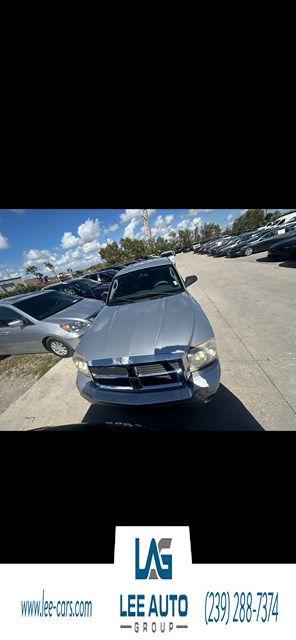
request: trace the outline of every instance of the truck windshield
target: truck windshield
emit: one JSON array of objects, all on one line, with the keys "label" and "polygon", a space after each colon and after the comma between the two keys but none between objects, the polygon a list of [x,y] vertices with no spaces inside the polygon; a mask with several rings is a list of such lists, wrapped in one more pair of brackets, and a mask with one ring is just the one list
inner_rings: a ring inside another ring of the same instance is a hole
[{"label": "truck windshield", "polygon": [[119,303],[134,302],[142,299],[176,294],[184,291],[184,286],[179,276],[173,266],[167,265],[157,267],[135,270],[123,275],[119,275],[113,279],[108,298],[107,304],[111,306]]}]

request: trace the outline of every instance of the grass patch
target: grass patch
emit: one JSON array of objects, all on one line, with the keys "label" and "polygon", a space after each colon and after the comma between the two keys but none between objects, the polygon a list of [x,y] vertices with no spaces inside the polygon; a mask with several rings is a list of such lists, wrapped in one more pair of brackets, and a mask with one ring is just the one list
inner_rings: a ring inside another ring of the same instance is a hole
[{"label": "grass patch", "polygon": [[36,354],[14,355],[7,357],[0,361],[0,378],[8,377],[24,377],[29,376],[38,379],[40,378],[56,364],[60,361],[60,358],[52,354]]}]

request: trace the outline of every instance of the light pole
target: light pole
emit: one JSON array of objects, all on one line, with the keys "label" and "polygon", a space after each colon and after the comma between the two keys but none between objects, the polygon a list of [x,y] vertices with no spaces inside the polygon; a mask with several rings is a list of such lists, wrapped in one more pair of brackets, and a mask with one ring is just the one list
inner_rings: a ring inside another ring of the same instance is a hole
[{"label": "light pole", "polygon": [[151,232],[148,220],[148,211],[144,209],[143,211],[142,209],[142,218],[143,218],[147,241],[151,241],[152,238],[151,233]]}]

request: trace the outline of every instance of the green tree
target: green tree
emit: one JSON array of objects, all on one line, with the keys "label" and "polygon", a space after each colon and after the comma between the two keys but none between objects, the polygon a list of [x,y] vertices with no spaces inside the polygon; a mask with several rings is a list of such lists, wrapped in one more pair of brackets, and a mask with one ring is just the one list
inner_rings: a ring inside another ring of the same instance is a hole
[{"label": "green tree", "polygon": [[269,221],[273,221],[280,217],[282,214],[283,213],[279,210],[275,210],[274,212],[265,216],[265,220],[268,222]]},{"label": "green tree", "polygon": [[209,223],[205,223],[201,228],[201,232],[202,240],[206,240],[212,238],[218,237],[222,235],[222,233],[221,228],[219,224]]},{"label": "green tree", "polygon": [[179,230],[178,233],[178,245],[182,247],[186,246],[187,245],[191,245],[193,240],[193,235],[190,229],[185,229],[183,230]]},{"label": "green tree", "polygon": [[101,248],[99,254],[100,252],[101,257],[108,267],[122,262],[123,260],[123,252],[119,246],[118,245],[116,241],[114,241],[106,246],[105,248]]},{"label": "green tree", "polygon": [[192,232],[192,239],[193,243],[198,242],[201,240],[201,235],[200,230],[198,225],[197,224]]},{"label": "green tree", "polygon": [[[266,222],[272,221],[272,220],[276,218],[273,218],[273,216],[274,214],[270,212],[271,213],[266,214],[264,220]],[[279,217],[278,215],[277,217]]]},{"label": "green tree", "polygon": [[124,261],[137,259],[143,257],[146,253],[146,248],[145,243],[143,240],[127,238],[122,238],[120,241],[120,249],[123,251]]},{"label": "green tree", "polygon": [[155,254],[157,255],[161,253],[170,249],[170,242],[164,238],[163,238],[160,236],[156,239],[155,244]]},{"label": "green tree", "polygon": [[145,241],[146,254],[144,255],[152,255],[156,254],[156,250],[155,241],[152,237],[151,239]]},{"label": "green tree", "polygon": [[265,220],[264,209],[256,209],[254,210],[248,210],[238,218],[234,222],[232,226],[232,231],[234,232],[246,230],[258,227],[264,225]]},{"label": "green tree", "polygon": [[173,230],[169,233],[169,237],[170,247],[174,252],[178,246],[178,238],[177,234],[175,230]]}]

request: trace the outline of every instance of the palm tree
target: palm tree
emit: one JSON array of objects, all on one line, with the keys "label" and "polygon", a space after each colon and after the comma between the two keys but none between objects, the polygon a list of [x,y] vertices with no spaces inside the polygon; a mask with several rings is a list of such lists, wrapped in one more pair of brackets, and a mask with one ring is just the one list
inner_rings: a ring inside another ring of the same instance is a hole
[{"label": "palm tree", "polygon": [[58,277],[53,266],[50,262],[46,262],[44,263],[46,268],[50,269],[55,275],[57,279]]}]

